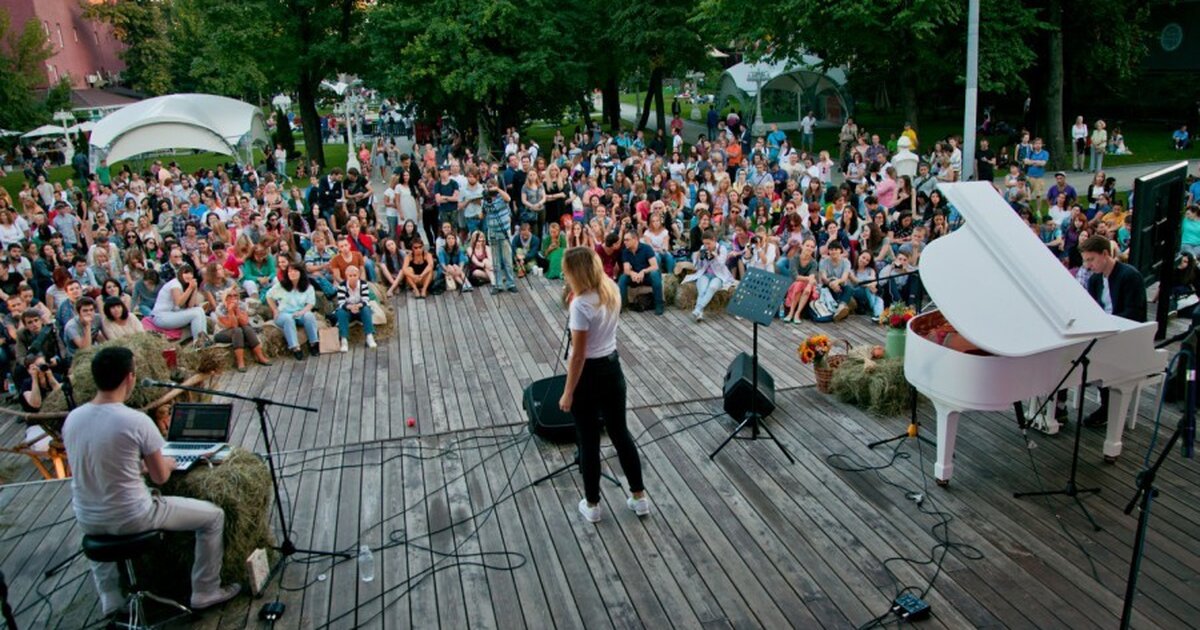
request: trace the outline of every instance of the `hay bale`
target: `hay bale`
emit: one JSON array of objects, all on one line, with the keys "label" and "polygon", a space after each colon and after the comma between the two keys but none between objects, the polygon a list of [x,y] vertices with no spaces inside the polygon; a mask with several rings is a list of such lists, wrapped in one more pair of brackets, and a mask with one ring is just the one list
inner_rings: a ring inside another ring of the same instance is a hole
[{"label": "hay bale", "polygon": [[695,266],[689,261],[677,261],[673,269],[673,274],[682,281],[683,278],[690,274],[695,272]]},{"label": "hay bale", "polygon": [[[172,372],[167,366],[162,352],[171,345],[162,337],[149,332],[132,335],[94,345],[75,354],[70,371],[70,377],[76,402],[83,404],[95,396],[97,389],[91,374],[91,361],[100,348],[115,346],[128,348],[133,352],[136,373],[139,379],[144,378],[165,381],[171,380]],[[164,391],[159,388],[147,388],[137,385],[126,404],[133,408],[141,408],[160,397]],[[47,412],[59,412],[67,410],[66,402],[61,390],[57,390],[46,397],[42,411]]]},{"label": "hay bale", "polygon": [[[684,283],[679,286],[675,303],[678,308],[690,311],[694,309],[698,295],[696,283]],[[705,312],[711,313],[724,310],[731,299],[734,291],[730,286],[716,291],[713,298],[705,308]]]},{"label": "hay bale", "polygon": [[894,416],[903,415],[907,410],[910,402],[908,384],[904,375],[903,358],[892,358],[873,360],[858,352],[852,352],[834,372],[831,383],[832,392],[842,401],[883,416]]},{"label": "hay bale", "polygon": [[198,348],[193,344],[178,350],[179,364],[192,373],[213,373],[220,372],[233,368],[235,364],[231,347],[212,346]]},{"label": "hay bale", "polygon": [[665,274],[663,277],[663,285],[662,289],[664,305],[670,305],[675,303],[680,281],[675,275]]},{"label": "hay bale", "polygon": [[[255,548],[274,546],[275,542],[270,526],[271,484],[268,467],[256,454],[235,448],[226,461],[212,468],[202,465],[184,475],[173,475],[162,488],[163,496],[183,496],[209,501],[225,511],[224,535],[224,552],[221,578],[224,583],[237,582],[246,583],[245,560]],[[139,562],[136,568],[139,579],[156,586],[154,592],[179,597],[190,593],[189,577],[194,556],[194,535],[190,533],[168,533],[162,551]]]}]

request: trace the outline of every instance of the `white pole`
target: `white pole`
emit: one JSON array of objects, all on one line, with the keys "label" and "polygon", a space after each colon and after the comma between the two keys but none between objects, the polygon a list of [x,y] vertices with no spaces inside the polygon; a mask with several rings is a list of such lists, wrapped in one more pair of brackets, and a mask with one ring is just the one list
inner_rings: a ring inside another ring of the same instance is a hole
[{"label": "white pole", "polygon": [[361,165],[358,160],[354,146],[353,127],[352,118],[353,120],[353,107],[350,102],[349,95],[346,100],[344,109],[346,116],[347,147],[348,151],[347,162],[347,170],[352,168],[357,170],[361,169]]},{"label": "white pole", "polygon": [[962,179],[968,180],[975,176],[976,131],[977,127],[978,60],[979,34],[979,0],[968,0],[967,57],[965,104],[963,144]]}]

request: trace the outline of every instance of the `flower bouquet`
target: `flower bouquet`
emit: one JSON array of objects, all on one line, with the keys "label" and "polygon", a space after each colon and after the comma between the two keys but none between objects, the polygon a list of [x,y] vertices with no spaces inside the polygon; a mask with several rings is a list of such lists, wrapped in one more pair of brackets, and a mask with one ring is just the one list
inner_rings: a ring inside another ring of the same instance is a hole
[{"label": "flower bouquet", "polygon": [[915,317],[915,310],[903,303],[897,302],[890,306],[880,317],[880,323],[888,326],[886,341],[886,357],[904,357],[906,341],[906,333],[908,322]]},{"label": "flower bouquet", "polygon": [[911,307],[903,303],[898,302],[891,305],[888,309],[884,311],[880,317],[880,323],[888,326],[893,329],[905,329],[909,321],[915,317],[915,310]]},{"label": "flower bouquet", "polygon": [[[816,375],[816,383],[818,390],[824,393],[830,393],[830,384],[834,370],[846,354],[831,356],[834,343],[826,334],[814,334],[804,339],[797,349],[797,353],[803,364],[813,364]],[[848,351],[850,345],[846,342],[839,342],[846,345]]]}]

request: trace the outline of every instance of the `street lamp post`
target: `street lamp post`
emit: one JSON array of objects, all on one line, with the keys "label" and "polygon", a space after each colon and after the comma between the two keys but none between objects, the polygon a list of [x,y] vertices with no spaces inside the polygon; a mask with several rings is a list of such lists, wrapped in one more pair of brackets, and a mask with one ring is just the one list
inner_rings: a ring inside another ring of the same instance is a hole
[{"label": "street lamp post", "polygon": [[361,165],[357,157],[354,145],[353,116],[354,118],[356,96],[349,93],[343,103],[347,137],[347,170],[352,168],[357,170],[361,169]]},{"label": "street lamp post", "polygon": [[975,175],[976,132],[977,128],[978,59],[979,35],[979,15],[980,11],[979,0],[968,0],[967,56],[964,131],[962,170],[962,181],[968,180]]},{"label": "street lamp post", "polygon": [[763,120],[762,107],[762,85],[769,80],[768,74],[763,69],[754,69],[747,77],[756,83],[756,89],[755,120],[752,126],[752,131],[754,135],[759,136],[765,134],[765,124]]},{"label": "street lamp post", "polygon": [[66,147],[64,151],[64,161],[69,164],[74,157],[75,149],[69,129],[75,121],[73,113],[69,111],[62,110],[54,113],[52,118],[56,121],[59,122],[64,131],[64,135],[66,142]]}]

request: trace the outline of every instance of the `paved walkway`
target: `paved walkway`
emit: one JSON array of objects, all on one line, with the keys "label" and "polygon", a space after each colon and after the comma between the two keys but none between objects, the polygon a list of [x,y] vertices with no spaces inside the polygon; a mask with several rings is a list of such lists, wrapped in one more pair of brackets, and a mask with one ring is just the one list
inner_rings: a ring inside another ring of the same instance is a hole
[{"label": "paved walkway", "polygon": [[[1106,175],[1116,178],[1118,190],[1132,189],[1134,179],[1177,163],[1177,161],[1168,161],[1105,168]],[[1092,173],[1085,173],[1067,172],[1067,182],[1081,193],[1092,182]],[[694,140],[698,135],[708,132],[705,123],[684,119],[684,141]],[[638,108],[633,105],[621,103],[621,115],[624,120],[635,123],[638,119]],[[1190,160],[1189,173],[1200,175],[1200,159]],[[657,129],[655,117],[652,113],[648,121],[647,127],[652,130]],[[834,184],[840,184],[842,175],[835,173]]]}]

